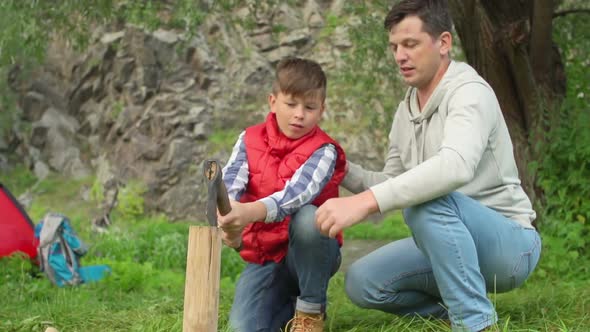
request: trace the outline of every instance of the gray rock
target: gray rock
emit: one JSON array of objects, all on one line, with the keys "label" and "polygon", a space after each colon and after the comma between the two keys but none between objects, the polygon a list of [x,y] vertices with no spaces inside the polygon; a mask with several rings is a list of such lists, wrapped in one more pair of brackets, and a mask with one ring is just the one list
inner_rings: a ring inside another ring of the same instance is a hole
[{"label": "gray rock", "polygon": [[41,180],[45,179],[48,175],[49,175],[50,171],[49,167],[43,162],[41,161],[36,161],[34,165],[34,173],[37,178]]},{"label": "gray rock", "polygon": [[167,44],[173,44],[177,42],[182,39],[182,35],[179,34],[175,32],[168,30],[161,29],[157,29],[153,34],[156,39]]},{"label": "gray rock", "polygon": [[[149,187],[145,197],[148,210],[162,211],[174,218],[202,220],[205,188],[195,172],[195,163],[209,158],[228,159],[232,146],[213,149],[207,138],[217,130],[242,130],[247,126],[263,120],[268,111],[265,99],[272,83],[276,63],[286,56],[299,56],[317,60],[327,71],[338,70],[342,62],[340,55],[353,47],[346,27],[336,27],[331,37],[322,35],[326,15],[343,15],[344,0],[305,0],[275,3],[249,0],[242,3],[231,13],[216,12],[208,15],[202,25],[189,35],[173,30],[160,29],[151,32],[129,24],[112,33],[112,27],[97,27],[85,54],[78,54],[62,42],[52,44],[47,66],[33,76],[18,68],[10,71],[9,84],[23,103],[25,117],[32,123],[30,131],[19,130],[9,141],[0,142],[1,151],[16,144],[19,157],[41,177],[49,170],[72,177],[80,177],[95,173],[106,192],[113,192],[118,184],[128,177],[144,183]],[[339,139],[351,158],[362,159],[365,166],[370,167],[378,164],[383,152],[370,135],[360,137],[337,132],[333,135]],[[339,96],[337,117],[354,118],[354,104]],[[355,24],[349,20],[343,20],[345,26]]]},{"label": "gray rock", "polygon": [[100,39],[100,42],[104,44],[109,44],[122,39],[125,35],[125,30],[111,33],[107,33],[103,35]]},{"label": "gray rock", "polygon": [[22,107],[24,116],[27,121],[33,122],[39,120],[49,105],[46,100],[45,96],[35,91],[30,91],[25,94],[22,103]]}]

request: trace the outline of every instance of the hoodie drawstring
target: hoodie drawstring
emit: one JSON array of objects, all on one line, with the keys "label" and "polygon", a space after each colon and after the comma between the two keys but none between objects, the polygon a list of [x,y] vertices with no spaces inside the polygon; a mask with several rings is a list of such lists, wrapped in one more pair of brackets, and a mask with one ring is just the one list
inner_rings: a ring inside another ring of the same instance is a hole
[{"label": "hoodie drawstring", "polygon": [[[425,149],[426,145],[425,141],[426,141],[425,133],[428,127],[427,120],[429,119],[423,118],[415,119],[411,120],[414,125],[414,129],[411,138],[412,156],[411,156],[413,164],[416,165],[421,164],[425,158]],[[418,149],[418,135],[422,140],[420,143],[420,149]],[[415,126],[419,122],[419,129],[417,132]]]}]

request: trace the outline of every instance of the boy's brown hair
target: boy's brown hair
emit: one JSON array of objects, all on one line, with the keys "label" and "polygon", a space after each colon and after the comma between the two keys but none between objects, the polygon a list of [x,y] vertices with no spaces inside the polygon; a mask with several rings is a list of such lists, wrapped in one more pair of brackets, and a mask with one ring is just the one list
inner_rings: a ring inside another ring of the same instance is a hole
[{"label": "boy's brown hair", "polygon": [[311,60],[293,57],[289,57],[280,61],[277,66],[275,76],[275,80],[272,87],[272,92],[275,96],[280,92],[296,97],[320,97],[323,103],[326,97],[326,91],[327,81],[325,73],[319,64]]},{"label": "boy's brown hair", "polygon": [[452,26],[452,22],[448,7],[447,0],[402,0],[394,5],[389,12],[384,22],[384,28],[389,32],[392,28],[403,20],[406,16],[416,16],[422,20],[423,24],[423,30],[429,34],[432,38],[436,38],[445,31],[451,32]]}]

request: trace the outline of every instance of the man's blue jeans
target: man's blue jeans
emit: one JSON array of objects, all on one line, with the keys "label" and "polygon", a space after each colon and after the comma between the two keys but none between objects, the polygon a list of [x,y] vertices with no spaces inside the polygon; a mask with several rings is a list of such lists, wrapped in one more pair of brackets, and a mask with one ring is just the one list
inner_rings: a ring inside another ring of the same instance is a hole
[{"label": "man's blue jeans", "polygon": [[536,230],[526,228],[463,194],[455,192],[442,197],[404,210],[403,215],[414,237],[393,242],[356,261],[349,269],[346,278],[346,291],[351,300],[359,306],[401,315],[414,315],[450,318],[454,331],[478,331],[497,322],[496,312],[486,293],[505,292],[520,286],[535,268],[540,256],[541,242]]},{"label": "man's blue jeans", "polygon": [[315,224],[315,212],[317,208],[311,205],[306,205],[293,215],[289,227],[289,246],[286,258],[280,263],[268,262],[263,265],[253,264],[248,264],[237,282],[234,299],[230,315],[230,324],[234,331],[239,332],[279,331],[293,317],[295,308],[310,313],[324,313],[327,300],[327,290],[329,279],[337,270],[340,264],[340,248],[336,240],[327,237],[320,234]]}]

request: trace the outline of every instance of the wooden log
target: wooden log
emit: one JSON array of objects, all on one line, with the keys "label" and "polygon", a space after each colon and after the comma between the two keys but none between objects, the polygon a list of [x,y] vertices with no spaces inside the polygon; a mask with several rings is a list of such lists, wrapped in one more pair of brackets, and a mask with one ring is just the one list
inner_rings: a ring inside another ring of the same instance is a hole
[{"label": "wooden log", "polygon": [[222,243],[221,242],[221,232],[218,228],[209,226],[190,226],[189,231],[184,301],[183,332],[217,332],[218,322],[219,289],[220,277],[220,267]]}]

